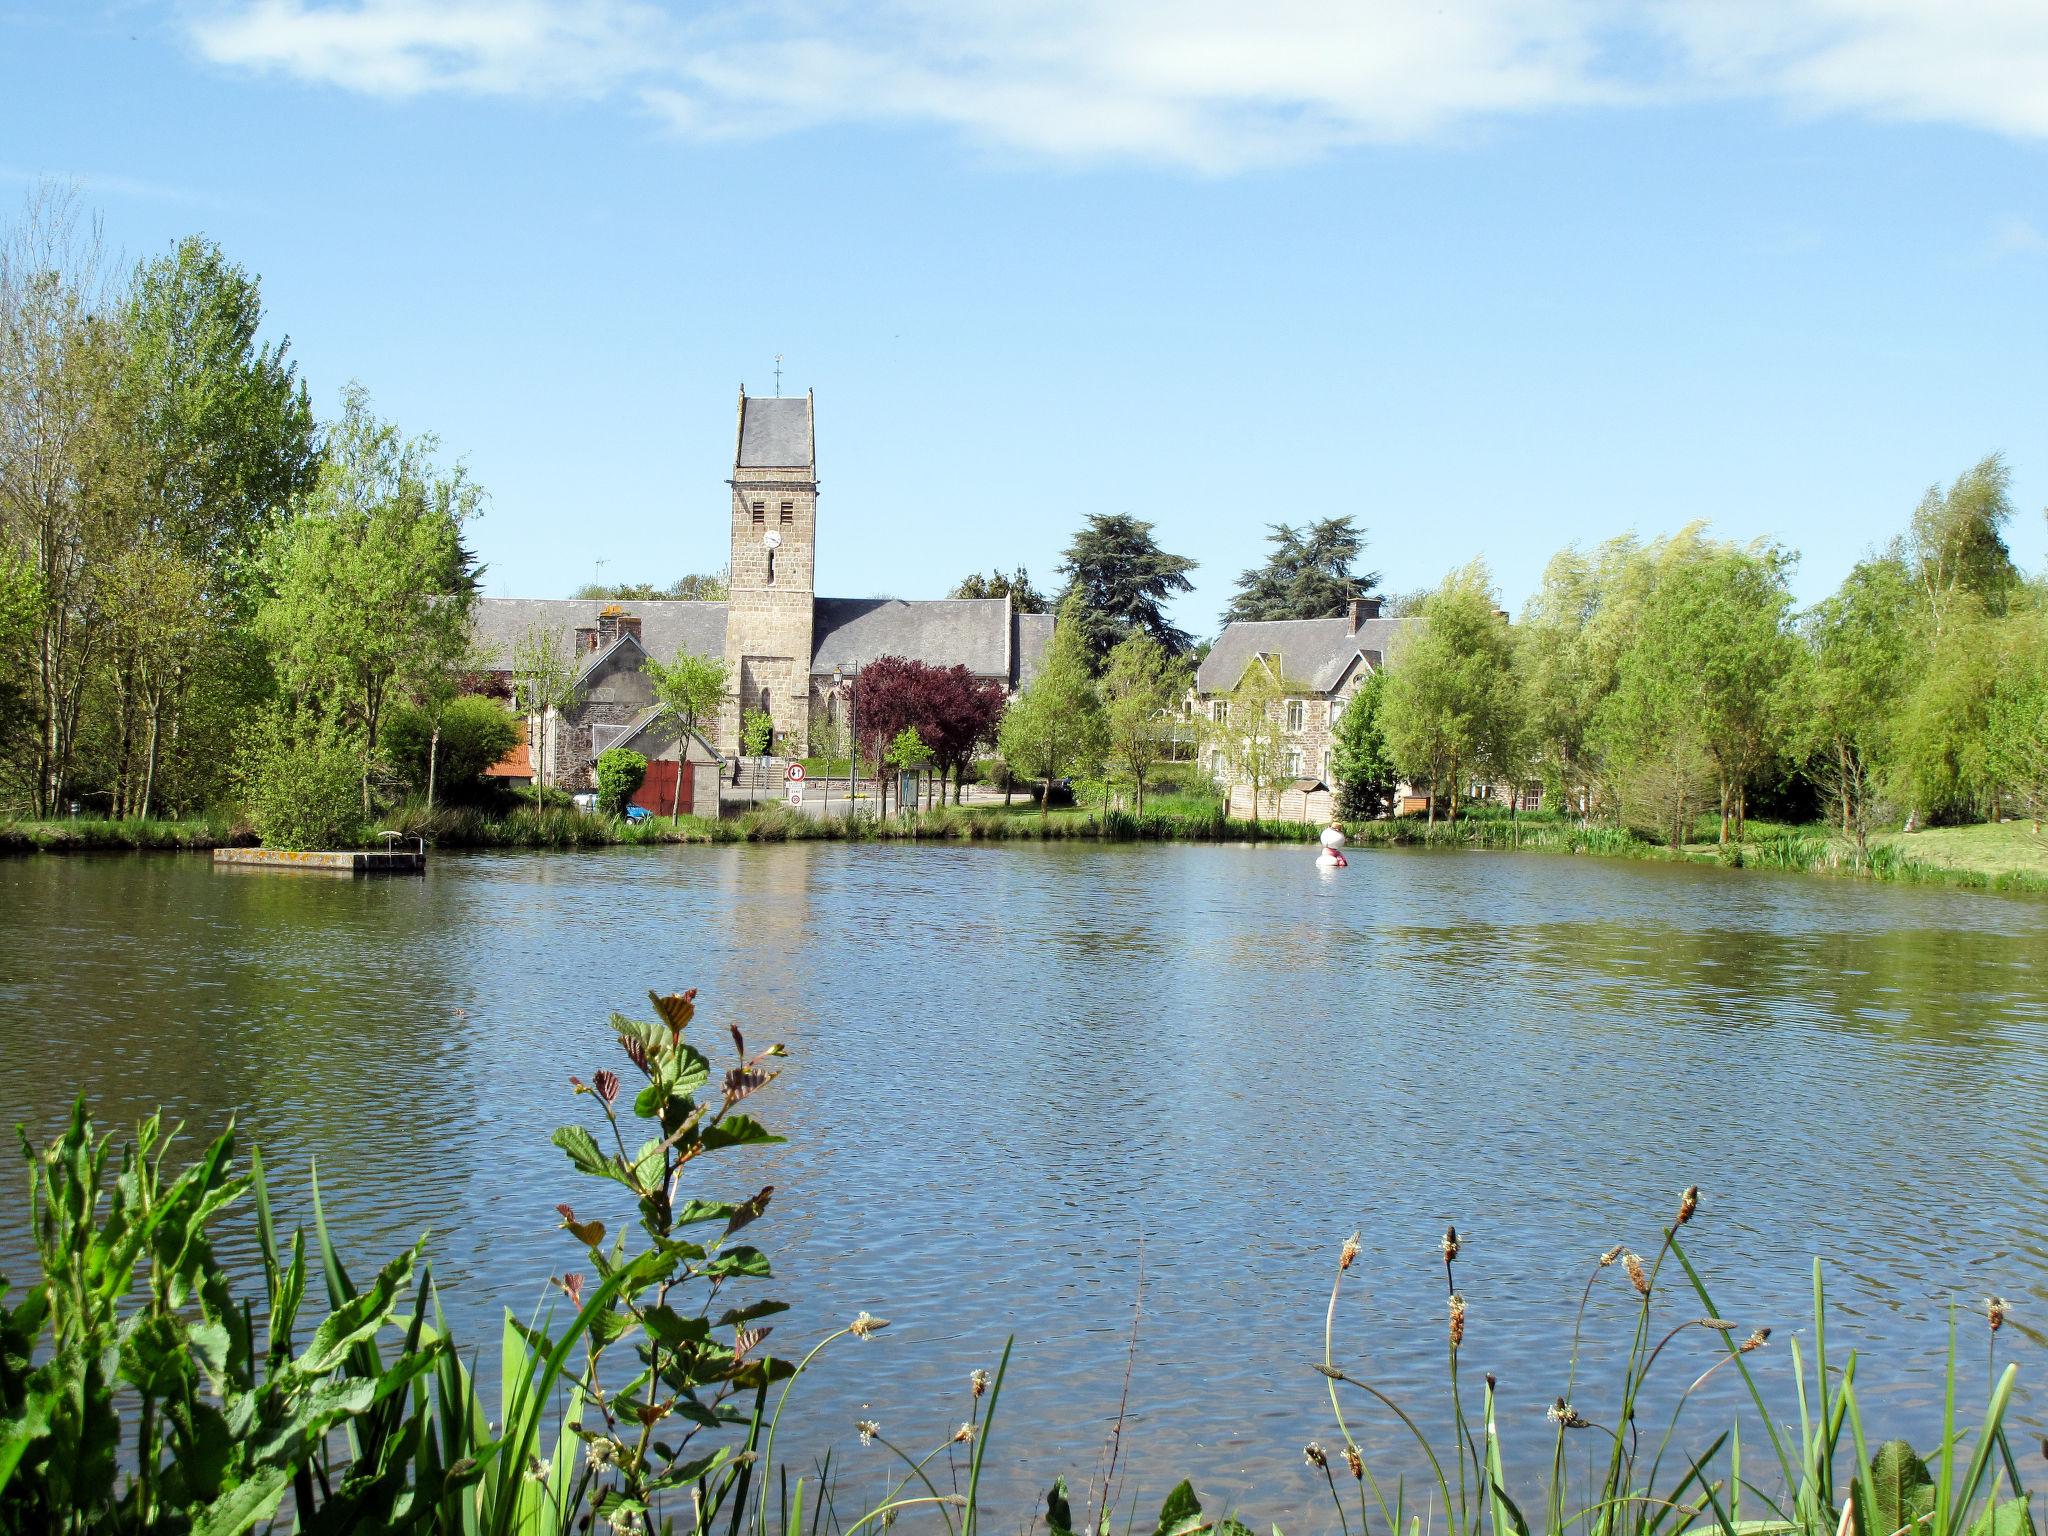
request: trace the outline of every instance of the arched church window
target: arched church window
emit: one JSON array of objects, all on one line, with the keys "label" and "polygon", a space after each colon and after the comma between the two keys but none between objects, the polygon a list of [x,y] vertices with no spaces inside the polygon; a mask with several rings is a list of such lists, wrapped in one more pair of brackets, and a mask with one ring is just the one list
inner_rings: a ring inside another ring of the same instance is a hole
[{"label": "arched church window", "polygon": [[831,726],[836,724],[836,693],[827,693],[825,716],[826,724]]},{"label": "arched church window", "polygon": [[770,691],[766,686],[760,690],[759,701],[759,708],[762,713],[771,713],[770,702]]},{"label": "arched church window", "polygon": [[767,553],[766,585],[773,585],[775,577],[775,551],[771,548]]}]

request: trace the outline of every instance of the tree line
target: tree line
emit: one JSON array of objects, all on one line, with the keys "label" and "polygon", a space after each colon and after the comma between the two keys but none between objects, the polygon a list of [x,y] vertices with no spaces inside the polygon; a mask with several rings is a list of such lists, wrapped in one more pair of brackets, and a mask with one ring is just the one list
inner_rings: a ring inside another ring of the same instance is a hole
[{"label": "tree line", "polygon": [[39,188],[0,248],[0,806],[53,817],[78,804],[120,817],[188,813],[237,797],[293,816],[308,797],[366,814],[393,777],[432,780],[447,710],[466,725],[467,759],[512,735],[510,716],[459,705],[478,565],[464,535],[484,496],[461,466],[441,467],[431,436],[408,437],[375,414],[362,387],[349,385],[333,420],[319,421],[286,341],[264,342],[260,283],[203,236],[182,239],[168,252],[119,269],[72,193]]},{"label": "tree line", "polygon": [[1623,821],[1681,844],[1700,814],[1716,817],[1721,842],[1737,840],[1759,800],[1788,820],[1827,819],[1861,848],[1876,825],[1969,821],[2048,809],[2048,577],[2023,574],[2005,539],[2014,516],[2008,467],[1994,455],[1922,498],[1896,536],[1858,562],[1835,592],[1802,612],[1788,587],[1797,556],[1769,540],[1742,544],[1712,538],[1698,523],[1653,541],[1630,536],[1556,554],[1518,623],[1499,612],[1483,562],[1460,568],[1419,601],[1420,624],[1391,654],[1374,717],[1381,768],[1425,788],[1453,812],[1465,795],[1540,784],[1547,803],[1586,817]]}]

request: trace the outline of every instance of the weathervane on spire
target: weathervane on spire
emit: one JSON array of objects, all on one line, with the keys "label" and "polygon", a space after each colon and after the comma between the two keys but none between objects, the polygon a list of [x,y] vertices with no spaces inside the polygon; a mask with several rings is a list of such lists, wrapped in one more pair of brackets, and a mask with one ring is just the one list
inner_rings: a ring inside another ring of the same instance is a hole
[{"label": "weathervane on spire", "polygon": [[781,395],[781,384],[783,355],[778,353],[775,357],[774,377],[775,381],[775,393],[778,399]]}]

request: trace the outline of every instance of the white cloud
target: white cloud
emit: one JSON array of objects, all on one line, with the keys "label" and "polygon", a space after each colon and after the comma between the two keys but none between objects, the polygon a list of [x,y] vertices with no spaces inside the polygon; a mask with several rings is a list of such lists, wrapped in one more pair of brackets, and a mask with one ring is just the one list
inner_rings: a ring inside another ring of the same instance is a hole
[{"label": "white cloud", "polygon": [[688,135],[758,134],[833,122],[937,122],[986,141],[1059,157],[1123,156],[1213,169],[1305,158],[1348,144],[1429,139],[1477,121],[1563,109],[1733,95],[1772,98],[1794,109],[1957,123],[2022,137],[2048,137],[2048,4],[2035,0],[1163,0],[714,0],[674,10],[637,0],[215,0],[188,20],[194,43],[209,60],[362,91],[403,96],[438,91],[541,96],[627,96]]},{"label": "white cloud", "polygon": [[1989,251],[1994,259],[2010,257],[2037,257],[2048,254],[2048,236],[2028,220],[2014,216],[1999,221],[1993,231]]}]

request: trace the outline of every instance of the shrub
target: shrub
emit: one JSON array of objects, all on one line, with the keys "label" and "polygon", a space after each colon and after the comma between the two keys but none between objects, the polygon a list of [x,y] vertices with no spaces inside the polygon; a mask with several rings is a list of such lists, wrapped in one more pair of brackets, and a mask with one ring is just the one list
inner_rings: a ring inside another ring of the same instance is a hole
[{"label": "shrub", "polygon": [[479,695],[463,695],[449,702],[441,712],[439,741],[434,741],[434,721],[427,711],[409,706],[393,712],[383,733],[382,748],[386,760],[414,792],[424,793],[431,775],[436,799],[473,800],[484,787],[483,773],[513,750],[524,737],[524,723],[500,701]]},{"label": "shrub", "polygon": [[599,755],[596,766],[598,808],[606,814],[616,816],[623,815],[631,798],[645,780],[648,765],[645,757],[628,749],[612,748]]},{"label": "shrub", "polygon": [[239,783],[254,826],[266,846],[289,850],[358,847],[365,839],[362,764],[357,748],[332,728],[272,707],[253,719],[238,762]]}]

